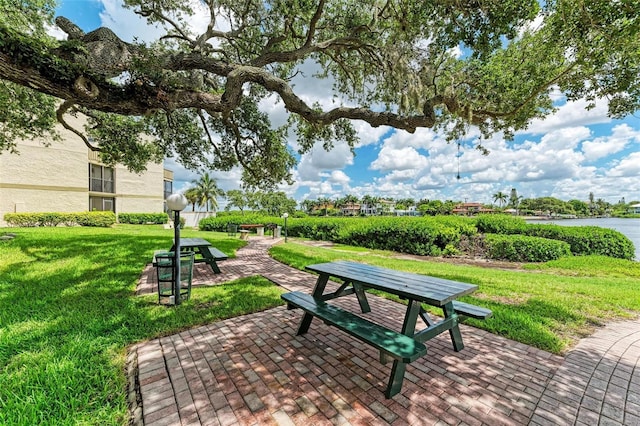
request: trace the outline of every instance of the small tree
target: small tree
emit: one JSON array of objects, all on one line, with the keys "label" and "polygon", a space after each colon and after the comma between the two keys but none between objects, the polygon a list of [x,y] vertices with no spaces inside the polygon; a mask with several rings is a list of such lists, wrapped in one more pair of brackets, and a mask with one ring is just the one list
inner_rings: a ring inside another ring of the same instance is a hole
[{"label": "small tree", "polygon": [[195,191],[197,195],[197,204],[205,208],[207,212],[217,209],[217,198],[219,196],[223,196],[224,192],[218,188],[215,180],[206,171],[199,179],[191,181],[195,184]]},{"label": "small tree", "polygon": [[231,207],[236,207],[240,210],[242,215],[244,214],[244,209],[248,206],[249,202],[247,196],[245,192],[241,190],[230,190],[226,192],[226,197],[228,201],[227,206],[226,204],[225,210],[229,211]]}]

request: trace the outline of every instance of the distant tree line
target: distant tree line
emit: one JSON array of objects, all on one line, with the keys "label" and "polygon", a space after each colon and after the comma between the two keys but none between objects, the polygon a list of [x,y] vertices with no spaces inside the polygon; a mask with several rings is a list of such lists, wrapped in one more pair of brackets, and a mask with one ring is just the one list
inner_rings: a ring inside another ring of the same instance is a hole
[{"label": "distant tree line", "polygon": [[[283,213],[319,216],[349,216],[372,215],[379,216],[403,214],[413,214],[426,216],[447,215],[453,214],[456,208],[466,203],[466,201],[452,200],[425,199],[382,197],[367,195],[360,197],[350,194],[335,198],[323,197],[308,199],[298,203],[281,191],[255,191],[243,189],[237,189],[217,194],[226,196],[227,202],[225,211],[238,210],[243,214],[247,210],[280,217]],[[600,216],[626,216],[632,210],[630,206],[640,202],[636,201],[626,203],[623,197],[618,203],[613,204],[598,198],[591,191],[586,201],[575,199],[564,201],[554,197],[525,198],[519,195],[516,188],[507,193],[499,191],[492,195],[494,204],[481,204],[483,211],[507,212],[519,215],[577,216],[581,217]],[[204,177],[199,181],[195,181],[199,196],[195,198],[200,202],[204,200],[202,187],[207,187],[208,180]]]}]

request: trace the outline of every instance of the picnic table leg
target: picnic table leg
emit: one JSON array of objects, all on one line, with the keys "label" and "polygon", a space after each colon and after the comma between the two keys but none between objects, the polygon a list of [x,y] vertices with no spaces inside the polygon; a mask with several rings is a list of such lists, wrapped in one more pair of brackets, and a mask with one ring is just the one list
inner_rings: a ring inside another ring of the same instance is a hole
[{"label": "picnic table leg", "polygon": [[[318,278],[312,294],[313,297],[316,298],[321,299],[329,279],[329,275],[323,274],[318,276]],[[313,317],[313,315],[305,312],[301,320],[297,333],[297,335],[305,334],[308,330],[311,324]]]},{"label": "picnic table leg", "polygon": [[205,260],[206,263],[209,264],[215,274],[219,274],[222,272],[221,271],[218,266],[214,256],[211,253],[208,247],[204,246],[203,247],[199,247],[197,248],[200,253]]},{"label": "picnic table leg", "polygon": [[360,284],[354,282],[352,284],[361,308],[362,313],[367,313],[371,311],[371,309],[368,303],[364,289]]},{"label": "picnic table leg", "polygon": [[455,317],[453,326],[449,330],[450,335],[453,346],[455,351],[458,352],[464,349],[464,345],[459,327],[459,324],[457,318],[457,314],[455,314],[452,301],[444,305],[443,308],[445,318],[450,318]]},{"label": "picnic table leg", "polygon": [[[388,385],[385,391],[385,397],[390,398],[400,392],[402,385],[406,368],[406,364],[397,360],[394,360]],[[410,300],[407,309],[401,332],[402,334],[412,337],[414,336],[417,319],[422,305],[416,301]]]}]

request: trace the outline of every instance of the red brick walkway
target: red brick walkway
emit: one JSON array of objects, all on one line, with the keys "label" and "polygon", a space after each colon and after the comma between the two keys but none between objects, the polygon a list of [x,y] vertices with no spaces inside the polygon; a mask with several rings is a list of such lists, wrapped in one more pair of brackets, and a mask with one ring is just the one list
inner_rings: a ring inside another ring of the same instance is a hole
[{"label": "red brick walkway", "polygon": [[[468,326],[461,326],[466,349],[458,353],[453,351],[448,333],[428,341],[428,355],[408,365],[402,392],[391,399],[385,399],[383,393],[391,366],[379,364],[377,351],[341,332],[315,320],[306,336],[294,336],[301,315],[299,310],[289,311],[283,306],[263,312],[225,320],[133,346],[129,354],[130,383],[138,385],[130,394],[133,422],[149,426],[170,425],[506,425],[605,424],[639,424],[640,372],[636,367],[640,353],[640,322],[613,337],[609,333],[581,343],[566,359]],[[265,250],[275,240],[252,238],[248,246],[238,251],[237,258],[220,263],[221,275],[208,274],[199,264],[194,285],[213,284],[259,273],[289,290],[310,291],[315,281],[314,276],[287,267],[268,257]],[[385,323],[399,329],[405,308],[397,303],[369,295],[372,312],[384,312]],[[142,276],[139,293],[155,291],[148,272]],[[343,297],[334,301],[358,312],[357,300]]]}]

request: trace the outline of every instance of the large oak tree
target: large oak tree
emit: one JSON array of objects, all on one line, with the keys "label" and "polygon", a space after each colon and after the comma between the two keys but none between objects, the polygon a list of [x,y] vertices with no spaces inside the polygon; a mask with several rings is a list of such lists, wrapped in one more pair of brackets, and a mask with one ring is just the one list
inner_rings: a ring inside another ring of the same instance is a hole
[{"label": "large oak tree", "polygon": [[[321,141],[328,150],[338,140],[357,143],[353,120],[414,132],[419,127],[439,129],[454,140],[475,125],[487,136],[500,131],[508,137],[534,119],[551,114],[559,91],[569,100],[586,99],[591,105],[600,98],[607,98],[611,117],[622,117],[640,109],[640,3],[636,0],[550,0],[541,3],[533,0],[206,0],[196,9],[211,20],[205,32],[196,34],[188,23],[195,10],[182,0],[125,0],[126,5],[152,23],[166,28],[166,34],[154,43],[126,43],[107,27],[86,33],[63,17],[54,18],[54,0],[0,1],[0,150],[14,150],[17,138],[47,135],[57,121],[68,127],[66,115],[83,113],[89,120],[85,129],[73,129],[93,149],[99,149],[105,163],[121,162],[134,170],[142,170],[145,164],[176,152],[185,166],[227,170],[241,164],[246,184],[269,186],[290,179],[289,171],[296,162],[285,141],[294,136],[302,152]],[[336,99],[329,107],[301,96],[293,79],[318,79]],[[281,101],[289,115],[288,125],[275,129],[260,105]],[[68,34],[67,41],[57,41],[46,34],[45,27],[54,23]],[[318,73],[301,75],[303,65],[313,64]]]}]

